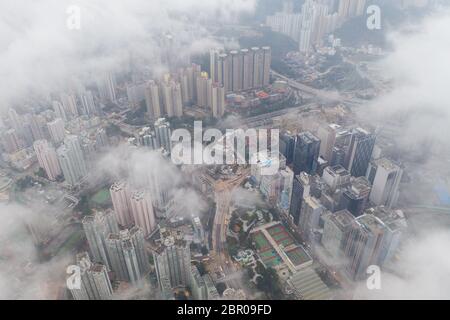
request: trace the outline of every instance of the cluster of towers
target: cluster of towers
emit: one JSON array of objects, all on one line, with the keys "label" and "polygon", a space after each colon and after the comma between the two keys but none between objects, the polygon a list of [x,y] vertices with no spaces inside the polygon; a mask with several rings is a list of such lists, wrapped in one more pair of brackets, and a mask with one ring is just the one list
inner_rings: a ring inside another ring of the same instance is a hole
[{"label": "cluster of towers", "polygon": [[253,47],[250,49],[233,50],[227,53],[216,50],[210,50],[210,68],[211,80],[215,83],[223,85],[225,92],[235,92],[263,87],[269,85],[270,79],[271,51],[270,47]]},{"label": "cluster of towers", "polygon": [[225,111],[225,92],[223,86],[208,78],[208,74],[202,71],[199,65],[193,64],[186,68],[179,69],[176,73],[170,74],[166,74],[160,81],[150,80],[145,84],[144,91],[145,100],[149,117],[153,119],[159,118],[165,115],[169,117],[182,117],[184,106],[196,105],[207,109],[211,111],[213,117],[221,117]]},{"label": "cluster of towers", "polygon": [[[332,32],[338,28],[348,19],[353,17],[362,15],[366,7],[366,0],[306,0],[302,7],[301,12],[293,13],[293,6],[285,4],[283,12],[278,12],[266,18],[266,24],[274,31],[285,34],[290,37],[295,41],[299,43],[299,51],[305,53],[311,52],[312,46],[322,44],[325,35]],[[292,3],[290,1],[286,1],[286,4]]]}]

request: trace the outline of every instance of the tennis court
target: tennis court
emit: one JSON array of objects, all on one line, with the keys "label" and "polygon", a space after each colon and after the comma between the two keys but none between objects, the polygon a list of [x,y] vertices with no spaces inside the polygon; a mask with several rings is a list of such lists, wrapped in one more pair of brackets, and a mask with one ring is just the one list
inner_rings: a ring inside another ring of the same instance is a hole
[{"label": "tennis court", "polygon": [[258,231],[253,236],[253,238],[256,244],[258,250],[266,250],[271,248],[271,246],[269,242],[266,238],[262,232]]},{"label": "tennis court", "polygon": [[264,264],[269,267],[273,267],[278,265],[283,262],[282,260],[275,250],[271,245],[262,232],[258,231],[253,236],[253,240],[255,241],[258,252],[259,255]]},{"label": "tennis court", "polygon": [[270,249],[265,251],[259,252],[261,258],[265,265],[269,267],[273,267],[278,265],[283,262],[279,255],[278,255],[274,249]]},{"label": "tennis court", "polygon": [[298,266],[302,264],[311,260],[311,258],[305,251],[302,247],[298,246],[294,248],[285,252],[288,257],[295,266]]},{"label": "tennis court", "polygon": [[294,239],[293,239],[282,225],[277,225],[267,228],[267,231],[277,244],[286,247],[293,244],[294,243]]}]

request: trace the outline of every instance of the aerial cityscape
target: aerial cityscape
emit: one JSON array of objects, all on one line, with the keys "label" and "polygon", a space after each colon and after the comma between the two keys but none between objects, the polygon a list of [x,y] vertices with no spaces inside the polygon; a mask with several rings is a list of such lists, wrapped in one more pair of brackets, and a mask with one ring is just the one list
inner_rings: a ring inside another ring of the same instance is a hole
[{"label": "aerial cityscape", "polygon": [[6,0],[0,3],[0,189],[0,300],[176,300],[206,300],[345,300],[450,299],[450,109],[448,94],[450,79],[450,2],[443,0],[42,0]]}]

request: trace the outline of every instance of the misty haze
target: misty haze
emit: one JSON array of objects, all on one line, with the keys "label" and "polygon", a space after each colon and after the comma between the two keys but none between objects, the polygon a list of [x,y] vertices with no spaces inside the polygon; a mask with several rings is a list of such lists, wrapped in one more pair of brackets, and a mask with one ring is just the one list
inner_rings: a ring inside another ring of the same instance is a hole
[{"label": "misty haze", "polygon": [[[189,300],[287,300],[297,305],[298,300],[449,300],[450,294],[450,106],[448,98],[450,79],[450,3],[444,0],[3,0],[0,4],[0,274],[0,300],[184,300],[178,315],[195,315],[208,309],[189,309]],[[263,316],[265,309],[247,310]],[[201,123],[201,131],[194,130],[194,122]],[[194,140],[203,146],[194,149]]]}]

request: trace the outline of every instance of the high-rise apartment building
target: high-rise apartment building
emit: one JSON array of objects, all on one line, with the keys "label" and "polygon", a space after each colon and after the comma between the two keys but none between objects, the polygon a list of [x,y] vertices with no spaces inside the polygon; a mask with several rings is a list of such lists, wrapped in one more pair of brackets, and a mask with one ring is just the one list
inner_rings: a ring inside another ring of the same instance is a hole
[{"label": "high-rise apartment building", "polygon": [[77,254],[77,267],[80,268],[80,284],[79,288],[71,288],[70,290],[72,295],[75,300],[111,300],[113,293],[113,291],[110,279],[108,274],[107,269],[104,265],[96,263],[92,263],[87,252]]},{"label": "high-rise apartment building", "polygon": [[212,114],[214,118],[219,118],[223,116],[225,112],[225,108],[226,104],[225,99],[225,90],[223,86],[217,83],[215,83],[211,85],[211,104]]},{"label": "high-rise apartment building", "polygon": [[114,102],[117,100],[116,93],[116,84],[114,75],[111,73],[109,73],[105,75],[103,79],[101,79],[97,82],[98,92],[99,90],[100,99],[104,101]]},{"label": "high-rise apartment building", "polygon": [[66,115],[67,116],[71,119],[72,119],[78,116],[78,109],[76,99],[77,98],[73,95],[61,94],[60,98]]},{"label": "high-rise apartment building", "polygon": [[172,288],[185,287],[189,285],[190,281],[191,263],[191,257],[189,245],[185,242],[176,240],[172,237],[168,237],[164,239],[164,243],[160,250],[154,254],[155,267],[159,283],[161,283],[161,279],[168,278],[170,281]]},{"label": "high-rise apartment building", "polygon": [[67,114],[66,113],[65,109],[62,104],[58,101],[53,101],[52,105],[56,116],[57,118],[61,118],[62,120],[67,121],[69,118]]},{"label": "high-rise apartment building", "polygon": [[84,217],[82,221],[83,228],[89,245],[91,256],[94,262],[98,262],[103,264],[110,270],[110,265],[106,248],[106,239],[110,233],[119,233],[119,228],[113,211],[109,211],[101,212],[94,212],[94,214]]},{"label": "high-rise apartment building", "polygon": [[144,236],[145,237],[149,236],[152,233],[156,226],[155,215],[153,210],[153,206],[152,201],[150,195],[148,191],[136,191],[131,194],[130,200],[130,204],[131,210],[134,220],[135,225],[141,228]]},{"label": "high-rise apartment building", "polygon": [[74,135],[68,135],[64,140],[64,144],[58,148],[57,152],[59,161],[64,177],[66,181],[69,185],[74,186],[78,184],[86,177],[88,172],[86,164],[80,143],[78,137]]},{"label": "high-rise apartment building", "polygon": [[129,185],[124,181],[118,181],[111,185],[110,190],[111,198],[113,205],[115,214],[117,218],[118,223],[122,226],[127,227],[132,226],[134,222],[133,215],[131,211],[130,198],[130,194]]},{"label": "high-rise apartment building", "polygon": [[57,177],[61,174],[61,170],[56,152],[54,148],[49,144],[47,140],[36,140],[33,145],[40,167],[44,169],[49,180],[55,181]]},{"label": "high-rise apartment building", "polygon": [[157,83],[153,80],[150,80],[146,85],[145,90],[144,92],[148,116],[152,119],[156,119],[160,118],[163,114],[162,106],[162,102],[160,96],[159,88]]},{"label": "high-rise apartment building", "polygon": [[97,115],[99,115],[100,111],[96,104],[94,100],[94,97],[91,91],[88,90],[83,92],[80,96],[81,103],[82,107],[82,110],[83,114],[90,116]]},{"label": "high-rise apartment building", "polygon": [[56,119],[52,121],[47,123],[47,127],[51,138],[54,144],[58,145],[59,144],[64,140],[65,136],[65,129],[64,120],[61,118],[56,118]]},{"label": "high-rise apartment building", "polygon": [[134,227],[131,229],[122,230],[117,233],[110,233],[106,240],[106,246],[112,269],[118,279],[135,283],[139,281],[149,270],[149,265],[148,256],[145,249],[144,237],[142,231],[138,227]]},{"label": "high-rise apartment building", "polygon": [[154,124],[156,139],[158,143],[158,148],[163,148],[168,152],[172,151],[171,150],[171,132],[170,123],[164,118],[159,118]]},{"label": "high-rise apartment building", "polygon": [[234,92],[267,86],[270,81],[271,47],[254,47],[250,49],[232,50],[228,54],[215,50],[211,50],[210,55],[211,70],[213,70],[211,77],[212,82],[223,86],[225,92]]},{"label": "high-rise apartment building", "polygon": [[23,143],[21,139],[19,137],[15,129],[10,129],[3,133],[2,136],[2,143],[4,148],[7,153],[14,153],[18,151],[23,148]]}]

